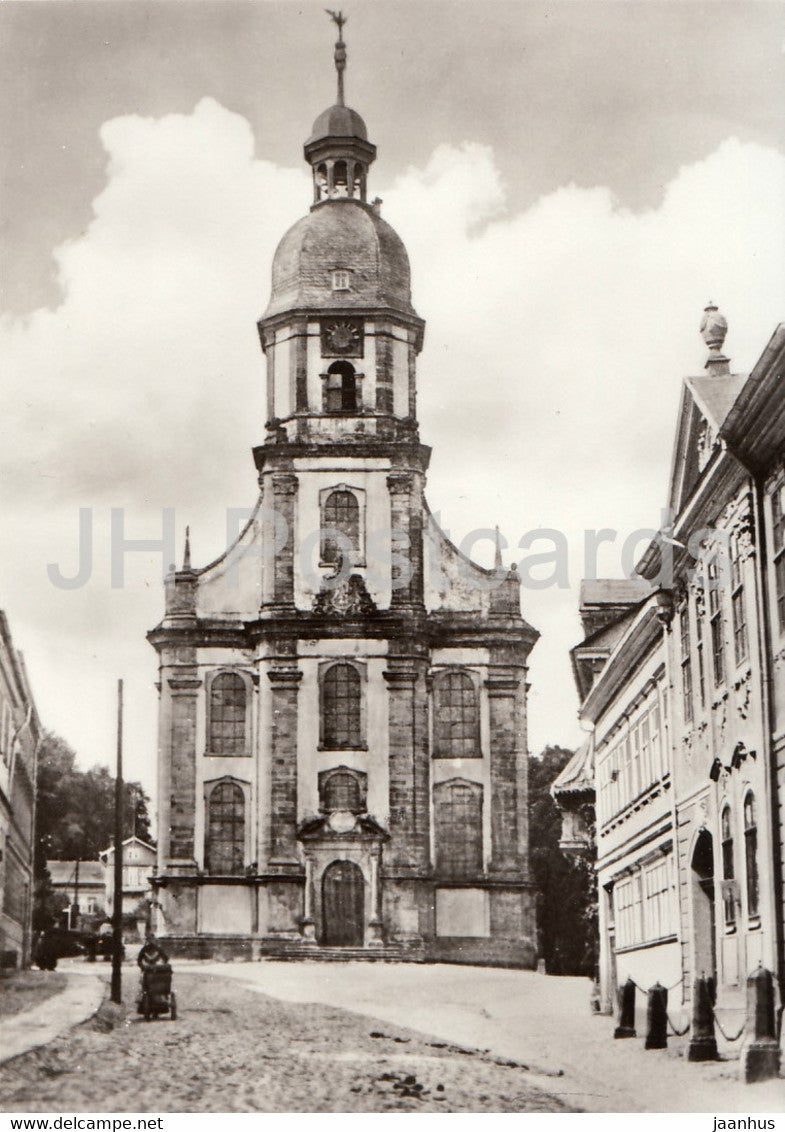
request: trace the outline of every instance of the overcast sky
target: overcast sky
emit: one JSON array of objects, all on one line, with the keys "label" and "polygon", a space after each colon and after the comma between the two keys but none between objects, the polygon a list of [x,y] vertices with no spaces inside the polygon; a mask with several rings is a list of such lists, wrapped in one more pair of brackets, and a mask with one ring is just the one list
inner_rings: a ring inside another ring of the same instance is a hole
[{"label": "overcast sky", "polygon": [[[421,434],[434,447],[428,501],[457,542],[471,529],[499,524],[511,547],[538,526],[565,532],[570,586],[524,592],[524,614],[543,633],[531,665],[531,747],[579,741],[568,649],[580,637],[577,606],[585,528],[618,529],[618,543],[600,558],[600,572],[620,575],[619,547],[631,530],[660,525],[681,377],[701,371],[706,352],[697,330],[704,304],[716,300],[731,324],[726,346],[736,372],[750,369],[785,312],[784,6],[780,3],[462,3],[349,1],[347,99],[364,117],[379,151],[370,186],[410,250],[415,307],[428,324],[419,369]],[[271,258],[281,234],[311,203],[302,147],[314,117],[334,100],[333,29],[320,3],[58,2],[0,3],[0,111],[3,263],[0,341],[5,395],[0,423],[5,537],[0,600],[27,661],[42,720],[74,745],[84,766],[113,758],[115,680],[127,681],[127,774],[155,785],[156,658],[144,635],[162,616],[161,554],[128,554],[123,588],[109,585],[110,509],[123,509],[126,538],[161,538],[161,508],[175,508],[179,545],[190,522],[196,566],[221,551],[227,507],[251,507],[257,491],[250,447],[264,438],[264,368],[254,324],[267,302]],[[47,563],[76,574],[80,507],[93,509],[93,572],[85,585],[67,591],[50,583]],[[509,549],[506,561],[525,559],[528,551]]]}]

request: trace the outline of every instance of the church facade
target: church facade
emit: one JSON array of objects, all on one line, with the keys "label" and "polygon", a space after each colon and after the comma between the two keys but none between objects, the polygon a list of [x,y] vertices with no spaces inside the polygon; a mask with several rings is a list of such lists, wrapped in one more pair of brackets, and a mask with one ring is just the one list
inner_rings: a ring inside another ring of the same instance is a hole
[{"label": "church facade", "polygon": [[159,853],[154,881],[160,933],[172,951],[188,954],[328,954],[339,948],[368,953],[535,965],[535,898],[529,872],[526,710],[528,657],[538,634],[521,616],[519,580],[514,568],[485,570],[464,557],[439,528],[424,499],[430,449],[420,442],[417,418],[417,365],[425,325],[412,306],[408,257],[402,241],[367,199],[367,178],[375,153],[361,116],[343,103],[343,37],[336,44],[339,100],[316,120],[304,154],[314,173],[311,211],[284,235],[274,256],[270,301],[258,327],[267,369],[266,432],[254,455],[260,492],[255,511],[236,543],[211,565],[196,570],[189,560],[167,578],[163,621],[147,635],[159,656]]}]

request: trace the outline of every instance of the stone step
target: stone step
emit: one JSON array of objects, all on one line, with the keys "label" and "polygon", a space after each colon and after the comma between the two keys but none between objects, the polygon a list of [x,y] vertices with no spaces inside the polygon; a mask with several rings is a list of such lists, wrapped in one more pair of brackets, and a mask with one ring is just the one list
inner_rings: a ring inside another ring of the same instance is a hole
[{"label": "stone step", "polygon": [[307,946],[294,944],[290,947],[260,948],[260,958],[275,961],[295,961],[310,960],[326,962],[344,962],[355,961],[378,962],[422,962],[424,957],[421,952],[392,947],[376,948]]}]

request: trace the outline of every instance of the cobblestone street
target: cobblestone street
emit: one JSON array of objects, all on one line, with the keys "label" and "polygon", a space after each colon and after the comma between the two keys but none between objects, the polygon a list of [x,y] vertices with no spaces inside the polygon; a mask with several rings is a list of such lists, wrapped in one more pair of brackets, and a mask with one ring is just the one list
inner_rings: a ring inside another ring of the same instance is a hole
[{"label": "cobblestone street", "polygon": [[529,1083],[527,1070],[512,1060],[437,1040],[328,1005],[283,1002],[249,990],[243,983],[205,972],[178,971],[175,978],[180,1010],[178,1021],[143,1022],[134,1012],[136,969],[124,968],[124,1009],[105,1004],[94,1019],[40,1050],[22,1056],[0,1067],[0,1110],[9,1111],[187,1112],[192,1111],[407,1111],[488,1112],[564,1111],[568,1106]]}]

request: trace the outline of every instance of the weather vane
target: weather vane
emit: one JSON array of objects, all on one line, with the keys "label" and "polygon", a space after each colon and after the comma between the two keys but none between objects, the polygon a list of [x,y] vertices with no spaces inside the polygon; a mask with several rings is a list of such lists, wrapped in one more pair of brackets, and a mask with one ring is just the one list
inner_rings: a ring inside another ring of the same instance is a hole
[{"label": "weather vane", "polygon": [[344,106],[344,82],[343,75],[346,65],[346,48],[343,39],[343,26],[348,22],[348,18],[343,15],[342,11],[336,11],[325,9],[326,12],[337,26],[339,33],[335,48],[335,64],[338,76],[338,104]]}]

